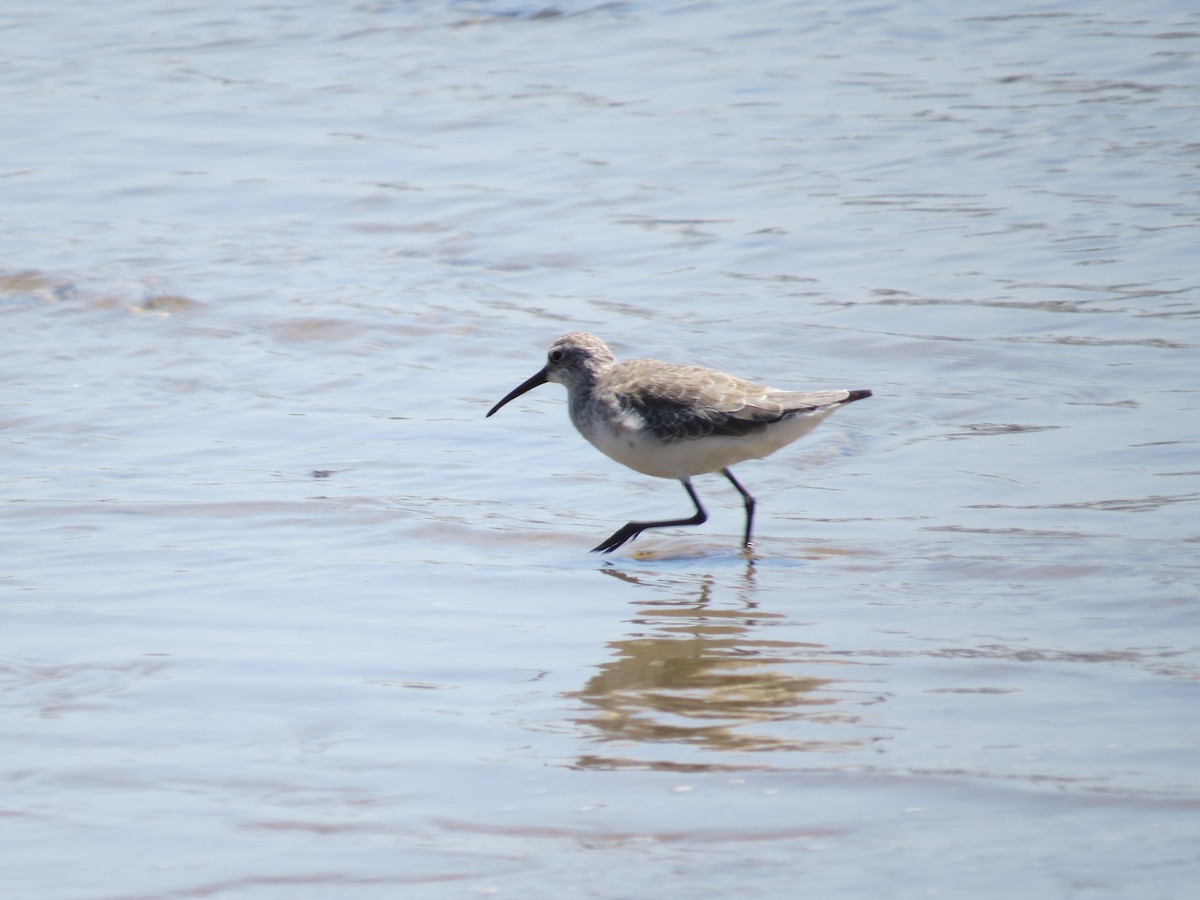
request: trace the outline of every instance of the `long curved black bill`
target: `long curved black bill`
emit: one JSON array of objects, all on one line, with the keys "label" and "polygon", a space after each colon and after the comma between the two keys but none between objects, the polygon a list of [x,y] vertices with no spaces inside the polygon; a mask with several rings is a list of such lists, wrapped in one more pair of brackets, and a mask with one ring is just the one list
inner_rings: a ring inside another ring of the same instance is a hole
[{"label": "long curved black bill", "polygon": [[508,402],[540,385],[547,383],[547,370],[544,368],[513,390],[489,410],[485,417],[490,417]]}]

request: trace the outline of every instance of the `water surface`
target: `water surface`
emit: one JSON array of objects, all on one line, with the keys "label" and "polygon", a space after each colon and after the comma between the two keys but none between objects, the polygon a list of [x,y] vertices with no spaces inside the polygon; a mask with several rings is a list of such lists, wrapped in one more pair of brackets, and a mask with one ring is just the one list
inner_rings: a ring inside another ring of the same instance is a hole
[{"label": "water surface", "polygon": [[[1200,465],[1197,151],[1200,17],[1185,4],[1072,6],[728,4],[185,4],[130,0],[109,5],[8,3],[0,17],[5,135],[0,156],[0,308],[4,316],[0,638],[3,894],[69,900],[394,896],[1083,897],[1180,898],[1200,877],[1197,687]],[[544,386],[485,421],[486,409],[540,366],[551,339],[575,328],[600,333],[619,354],[700,362],[784,387],[871,387],[876,396],[839,413],[803,442],[737,472],[759,499],[757,559],[738,554],[742,502],[720,477],[696,480],[712,517],[703,527],[650,533],[607,559],[586,552],[625,520],[687,513],[682,490],[611,464],[572,431],[559,387]]]}]

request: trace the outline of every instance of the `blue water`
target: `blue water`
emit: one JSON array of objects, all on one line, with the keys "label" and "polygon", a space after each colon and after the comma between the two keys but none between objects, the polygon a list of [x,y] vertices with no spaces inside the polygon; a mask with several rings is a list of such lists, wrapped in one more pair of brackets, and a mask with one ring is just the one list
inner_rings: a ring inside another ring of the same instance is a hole
[{"label": "blue water", "polygon": [[[687,3],[35,4],[13,0],[0,11],[0,313],[4,314],[0,546],[0,778],[0,894],[68,900],[441,896],[1033,897],[1180,898],[1200,878],[1200,564],[1200,278],[1197,274],[1200,15],[1186,4],[1094,5]],[[742,502],[720,477],[696,479],[711,518],[701,527],[650,532],[608,558],[586,552],[627,520],[688,515],[684,491],[610,463],[573,432],[559,386],[541,387],[485,421],[489,406],[539,368],[554,337],[577,328],[600,334],[618,354],[697,362],[786,388],[872,388],[801,443],[736,471],[759,501],[754,562],[738,554]]]}]

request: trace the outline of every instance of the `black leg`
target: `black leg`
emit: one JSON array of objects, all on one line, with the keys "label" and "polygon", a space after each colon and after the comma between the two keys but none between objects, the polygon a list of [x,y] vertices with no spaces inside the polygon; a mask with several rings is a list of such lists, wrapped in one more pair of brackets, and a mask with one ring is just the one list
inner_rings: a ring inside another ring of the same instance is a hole
[{"label": "black leg", "polygon": [[680,480],[695,505],[696,512],[693,518],[651,522],[630,522],[618,530],[601,544],[594,548],[592,552],[611,552],[637,536],[644,530],[652,528],[691,525],[700,525],[707,521],[707,514],[701,504],[690,480],[685,478]]},{"label": "black leg", "polygon": [[746,514],[746,521],[744,537],[744,546],[748,551],[753,545],[751,539],[753,516],[756,504],[755,500],[735,478],[729,468],[725,468],[720,471],[739,492],[744,499]]}]

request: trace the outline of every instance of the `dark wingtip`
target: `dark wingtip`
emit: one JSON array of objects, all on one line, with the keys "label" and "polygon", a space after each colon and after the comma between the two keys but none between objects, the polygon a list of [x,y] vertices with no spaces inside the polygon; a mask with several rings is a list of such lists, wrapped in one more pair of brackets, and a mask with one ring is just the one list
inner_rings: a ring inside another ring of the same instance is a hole
[{"label": "dark wingtip", "polygon": [[844,403],[848,403],[871,397],[874,393],[868,389],[862,389],[860,390],[852,390],[848,391],[848,398],[842,402]]}]

